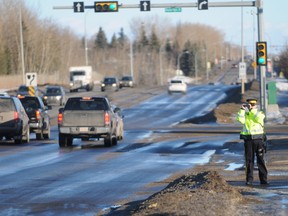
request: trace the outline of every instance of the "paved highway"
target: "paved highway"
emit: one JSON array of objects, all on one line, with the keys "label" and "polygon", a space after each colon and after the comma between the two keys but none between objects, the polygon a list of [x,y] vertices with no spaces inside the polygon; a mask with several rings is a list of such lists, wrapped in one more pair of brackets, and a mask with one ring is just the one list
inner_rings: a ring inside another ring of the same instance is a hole
[{"label": "paved highway", "polygon": [[[125,128],[124,140],[110,148],[104,147],[102,142],[95,140],[86,141],[76,140],[71,148],[60,149],[58,145],[58,133],[56,125],[56,118],[58,107],[54,107],[51,113],[54,125],[51,132],[51,140],[39,141],[32,136],[30,144],[16,145],[9,141],[0,142],[0,215],[7,215],[89,215],[93,215],[105,208],[112,208],[125,201],[143,199],[162,189],[167,185],[166,178],[178,172],[192,168],[197,165],[207,163],[215,153],[224,154],[227,161],[243,165],[243,149],[239,142],[239,128],[235,126],[223,126],[214,124],[204,125],[192,125],[188,127],[177,127],[178,122],[203,115],[212,110],[228,95],[239,86],[212,85],[189,86],[187,95],[178,94],[168,95],[166,89],[151,88],[147,90],[141,89],[123,89],[118,92],[107,92],[101,93],[97,88],[92,92],[88,93],[84,91],[74,94],[81,95],[107,95],[116,104],[123,108]],[[287,130],[280,127],[271,129],[271,137],[284,135]],[[286,100],[281,98],[281,102]]]},{"label": "paved highway", "polygon": [[[195,137],[195,133],[190,133],[172,130],[174,124],[188,118],[201,115],[215,108],[235,86],[190,86],[187,95],[175,94],[170,97],[166,91],[155,93],[155,95],[139,104],[123,109],[125,128],[124,140],[110,148],[103,147],[103,142],[95,140],[86,141],[76,140],[72,148],[59,149],[57,127],[53,126],[50,140],[38,141],[32,135],[30,144],[16,145],[9,141],[0,143],[0,215],[94,215],[104,208],[109,208],[124,199],[132,200],[137,199],[142,199],[154,193],[167,185],[160,183],[174,173],[190,168],[198,164],[207,163],[212,155],[230,139],[235,139],[235,133],[228,130],[226,137],[203,134]],[[105,92],[112,98],[125,104],[125,99],[129,100],[129,91],[134,98],[135,96],[132,89],[124,89],[118,92]],[[78,95],[99,94],[96,88],[95,92],[79,92]],[[55,118],[58,107],[54,107],[51,114]],[[156,184],[152,187],[146,187],[152,183]],[[119,97],[125,93],[126,97]]]}]

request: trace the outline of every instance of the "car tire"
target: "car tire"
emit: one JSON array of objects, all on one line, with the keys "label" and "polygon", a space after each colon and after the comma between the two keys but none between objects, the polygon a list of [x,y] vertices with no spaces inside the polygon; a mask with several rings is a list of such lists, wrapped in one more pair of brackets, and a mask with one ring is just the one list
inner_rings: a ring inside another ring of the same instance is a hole
[{"label": "car tire", "polygon": [[46,139],[50,139],[51,133],[50,123],[49,125],[48,123],[48,127],[45,131],[44,129],[43,136],[43,138]]},{"label": "car tire", "polygon": [[59,146],[60,148],[65,147],[69,146],[67,145],[68,137],[65,135],[61,133],[59,133],[58,142],[59,142]]},{"label": "car tire", "polygon": [[104,146],[107,147],[111,147],[113,143],[113,141],[111,135],[108,135],[108,136],[104,138]]},{"label": "car tire", "polygon": [[44,139],[43,136],[43,131],[42,129],[40,133],[36,133],[36,140],[40,140]]},{"label": "car tire", "polygon": [[22,136],[23,135],[20,135],[15,138],[14,139],[14,144],[22,144],[23,141]]},{"label": "car tire", "polygon": [[25,134],[22,140],[23,140],[24,143],[29,143],[30,141],[30,130],[29,126],[28,126]]},{"label": "car tire", "polygon": [[14,144],[22,144],[22,139],[15,139],[14,142]]}]

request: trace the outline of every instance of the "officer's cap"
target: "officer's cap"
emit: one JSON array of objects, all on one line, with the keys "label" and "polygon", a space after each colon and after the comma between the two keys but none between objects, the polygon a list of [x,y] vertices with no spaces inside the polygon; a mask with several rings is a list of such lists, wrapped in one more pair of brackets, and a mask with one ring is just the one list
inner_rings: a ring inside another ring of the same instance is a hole
[{"label": "officer's cap", "polygon": [[245,100],[247,101],[247,103],[255,105],[257,103],[257,99],[252,98],[250,99]]}]

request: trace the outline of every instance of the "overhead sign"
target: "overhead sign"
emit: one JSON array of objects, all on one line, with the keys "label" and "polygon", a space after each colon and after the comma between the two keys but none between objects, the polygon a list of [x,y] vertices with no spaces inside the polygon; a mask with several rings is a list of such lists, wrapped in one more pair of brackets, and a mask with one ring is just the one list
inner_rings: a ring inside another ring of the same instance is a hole
[{"label": "overhead sign", "polygon": [[150,1],[140,1],[140,11],[150,11]]},{"label": "overhead sign", "polygon": [[74,10],[75,13],[84,12],[84,2],[73,2],[73,6]]},{"label": "overhead sign", "polygon": [[208,10],[208,0],[198,0],[198,10]]},{"label": "overhead sign", "polygon": [[26,73],[26,85],[29,86],[37,86],[37,73]]},{"label": "overhead sign", "polygon": [[172,7],[168,8],[165,8],[165,12],[182,12],[182,8],[176,7]]}]

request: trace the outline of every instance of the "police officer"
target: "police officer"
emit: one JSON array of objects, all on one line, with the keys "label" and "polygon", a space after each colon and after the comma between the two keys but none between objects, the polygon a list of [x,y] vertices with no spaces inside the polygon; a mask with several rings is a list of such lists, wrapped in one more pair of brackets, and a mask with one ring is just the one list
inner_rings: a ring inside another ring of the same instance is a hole
[{"label": "police officer", "polygon": [[246,185],[253,185],[253,178],[254,160],[256,154],[258,170],[260,182],[261,185],[268,185],[267,176],[268,172],[265,164],[264,157],[265,150],[264,149],[264,144],[263,140],[264,134],[264,121],[265,115],[262,111],[258,111],[256,103],[257,103],[257,99],[247,99],[247,103],[242,104],[241,108],[237,115],[236,120],[240,122],[243,126],[240,134],[240,139],[244,140],[245,153],[246,171]]}]

